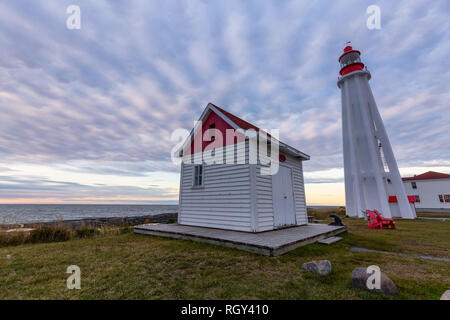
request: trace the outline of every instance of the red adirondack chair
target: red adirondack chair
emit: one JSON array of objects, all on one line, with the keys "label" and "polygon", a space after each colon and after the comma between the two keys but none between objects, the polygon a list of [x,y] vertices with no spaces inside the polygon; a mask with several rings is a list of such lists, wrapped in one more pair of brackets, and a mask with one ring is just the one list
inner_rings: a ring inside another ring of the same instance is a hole
[{"label": "red adirondack chair", "polygon": [[383,223],[380,221],[379,220],[374,211],[370,210],[366,210],[368,225],[367,229],[383,229]]},{"label": "red adirondack chair", "polygon": [[395,229],[395,222],[393,218],[386,218],[382,217],[380,213],[376,210],[374,210],[374,212],[377,217],[378,221],[382,223],[382,226],[386,228],[387,229]]}]

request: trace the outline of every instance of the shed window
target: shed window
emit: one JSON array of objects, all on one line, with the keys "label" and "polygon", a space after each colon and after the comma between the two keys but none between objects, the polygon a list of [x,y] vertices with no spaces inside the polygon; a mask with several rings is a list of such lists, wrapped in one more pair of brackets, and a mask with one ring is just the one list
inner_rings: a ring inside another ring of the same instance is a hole
[{"label": "shed window", "polygon": [[439,199],[440,202],[444,202],[443,195],[438,195]]},{"label": "shed window", "polygon": [[418,195],[414,195],[415,201],[416,203],[420,203],[420,196]]},{"label": "shed window", "polygon": [[444,194],[444,201],[446,202],[450,202],[450,194],[446,194],[445,196]]},{"label": "shed window", "polygon": [[194,173],[193,186],[202,186],[203,184],[203,165],[195,165],[194,168]]},{"label": "shed window", "polygon": [[417,189],[417,187],[416,182],[411,182],[412,189]]}]

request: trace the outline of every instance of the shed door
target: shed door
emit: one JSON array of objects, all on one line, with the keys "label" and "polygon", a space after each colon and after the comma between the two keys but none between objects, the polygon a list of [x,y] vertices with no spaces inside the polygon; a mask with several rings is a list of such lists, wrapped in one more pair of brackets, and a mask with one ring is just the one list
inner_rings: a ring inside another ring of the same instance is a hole
[{"label": "shed door", "polygon": [[284,166],[280,166],[278,173],[272,176],[272,191],[273,197],[274,219],[274,227],[280,227],[292,225],[296,225],[295,212],[294,197],[293,192],[292,173],[290,168]]}]

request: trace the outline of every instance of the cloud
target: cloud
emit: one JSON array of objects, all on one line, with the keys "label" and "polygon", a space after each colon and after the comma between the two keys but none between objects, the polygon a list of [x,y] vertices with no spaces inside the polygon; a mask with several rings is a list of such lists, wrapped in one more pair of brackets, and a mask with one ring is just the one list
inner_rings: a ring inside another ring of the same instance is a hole
[{"label": "cloud", "polygon": [[103,184],[86,185],[74,182],[61,181],[48,179],[41,177],[24,177],[0,176],[0,189],[2,202],[11,202],[8,200],[27,199],[41,200],[49,198],[53,201],[74,203],[79,202],[88,203],[97,200],[101,202],[108,201],[106,202],[126,203],[131,200],[135,201],[160,202],[176,202],[178,198],[177,195],[178,190],[175,188],[168,188],[157,185],[148,185],[145,187],[122,185],[111,186]]},{"label": "cloud", "polygon": [[340,93],[336,85],[338,70],[337,58],[348,39],[362,52],[362,58],[372,73],[371,85],[400,166],[426,167],[431,158],[444,162],[450,160],[450,150],[447,146],[450,117],[448,110],[450,74],[450,23],[446,1],[378,1],[382,16],[382,30],[367,30],[366,25],[366,9],[373,1],[328,2],[324,1],[231,1],[221,2],[193,1],[130,1],[125,4],[108,1],[76,1],[82,12],[82,29],[71,31],[65,27],[67,1],[50,2],[17,0],[0,3],[0,161],[6,169],[17,163],[46,164],[64,167],[69,171],[87,171],[116,176],[145,176],[150,172],[177,172],[177,168],[167,164],[173,144],[169,137],[175,128],[190,128],[208,102],[213,102],[263,128],[281,128],[280,139],[313,156],[305,165],[305,172],[324,173],[310,182],[330,181],[325,170],[340,170],[343,164],[342,157]]}]

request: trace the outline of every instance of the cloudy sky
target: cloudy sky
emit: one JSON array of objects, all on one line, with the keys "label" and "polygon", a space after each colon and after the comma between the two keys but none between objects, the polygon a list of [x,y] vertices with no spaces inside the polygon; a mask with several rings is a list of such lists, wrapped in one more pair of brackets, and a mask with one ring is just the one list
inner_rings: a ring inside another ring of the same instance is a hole
[{"label": "cloudy sky", "polygon": [[[311,155],[311,160],[304,165],[308,204],[344,204],[340,92],[336,85],[339,68],[337,60],[347,40],[362,52],[362,57],[372,74],[371,85],[403,175],[417,174],[430,170],[450,173],[450,111],[450,4],[448,0],[355,1],[218,1],[152,1],[2,0],[0,4],[0,203],[177,203],[179,168],[170,162],[171,132],[179,127],[189,129],[210,101],[263,128],[281,128],[280,139]],[[70,30],[66,27],[67,7],[74,4],[81,8],[81,30]],[[366,8],[373,3],[381,8],[381,30],[368,30]]]}]

